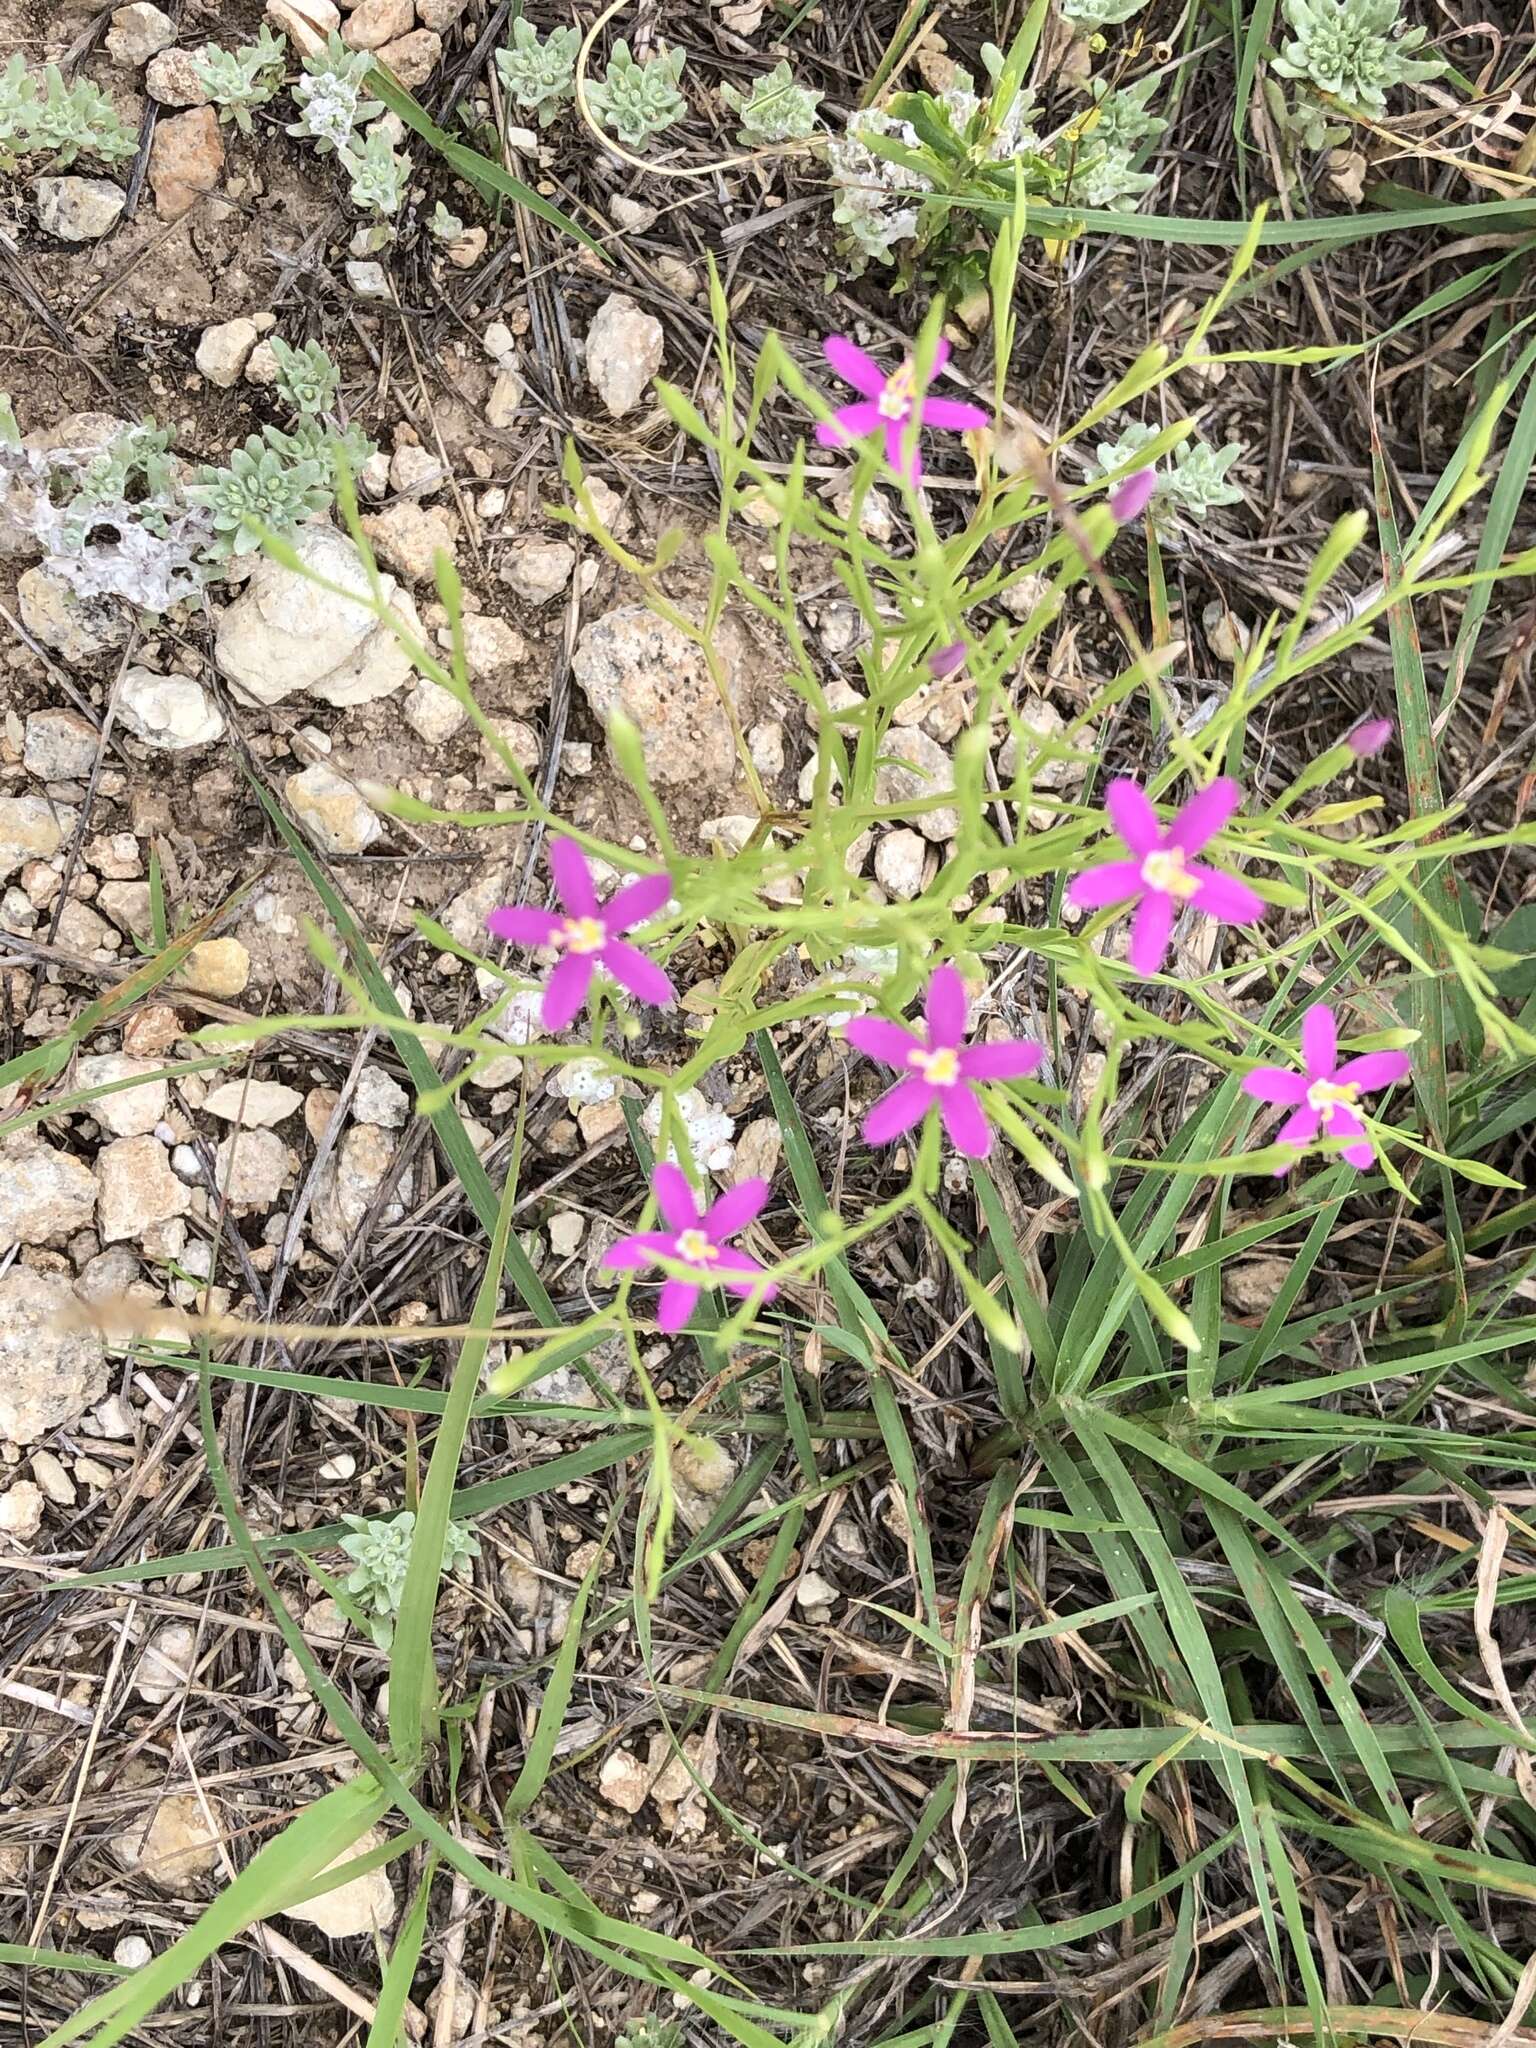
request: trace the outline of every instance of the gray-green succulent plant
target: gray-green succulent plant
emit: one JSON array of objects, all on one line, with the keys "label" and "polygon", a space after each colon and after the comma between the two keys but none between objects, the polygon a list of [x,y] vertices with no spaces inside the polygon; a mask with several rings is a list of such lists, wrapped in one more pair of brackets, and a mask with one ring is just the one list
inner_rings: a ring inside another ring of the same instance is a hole
[{"label": "gray-green succulent plant", "polygon": [[496,52],[495,61],[500,81],[520,109],[535,111],[540,127],[547,127],[575,94],[575,66],[581,43],[581,32],[573,27],[555,27],[543,38],[526,18],[521,16],[513,23],[511,44]]},{"label": "gray-green succulent plant", "polygon": [[677,87],[686,58],[682,49],[663,49],[643,62],[635,60],[625,39],[616,40],[603,80],[585,86],[585,96],[594,118],[629,148],[639,148],[686,115],[687,104]]}]

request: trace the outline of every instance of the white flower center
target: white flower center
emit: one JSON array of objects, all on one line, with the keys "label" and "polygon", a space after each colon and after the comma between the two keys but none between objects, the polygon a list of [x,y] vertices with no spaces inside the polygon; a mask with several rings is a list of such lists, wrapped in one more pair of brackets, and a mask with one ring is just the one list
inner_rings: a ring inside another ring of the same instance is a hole
[{"label": "white flower center", "polygon": [[908,1056],[908,1064],[930,1085],[941,1088],[952,1086],[959,1078],[958,1051],[950,1046],[929,1050],[915,1046]]},{"label": "white flower center", "polygon": [[1198,892],[1199,882],[1187,872],[1184,852],[1176,846],[1155,849],[1144,858],[1140,872],[1142,882],[1151,890],[1172,896],[1182,901],[1193,897]]},{"label": "white flower center", "polygon": [[719,1250],[709,1239],[703,1230],[696,1228],[688,1228],[679,1233],[676,1241],[678,1256],[689,1263],[698,1265],[707,1264],[719,1256]]},{"label": "white flower center", "polygon": [[896,422],[904,422],[912,415],[915,398],[915,379],[914,366],[909,362],[904,364],[889,377],[877,401],[877,409],[882,418]]},{"label": "white flower center", "polygon": [[1306,1098],[1307,1106],[1316,1113],[1326,1114],[1335,1106],[1354,1106],[1359,1098],[1359,1086],[1353,1083],[1341,1084],[1328,1080],[1317,1080],[1308,1087]]},{"label": "white flower center", "polygon": [[590,955],[600,951],[606,942],[606,931],[601,919],[590,917],[566,918],[557,940],[569,952],[579,955]]}]

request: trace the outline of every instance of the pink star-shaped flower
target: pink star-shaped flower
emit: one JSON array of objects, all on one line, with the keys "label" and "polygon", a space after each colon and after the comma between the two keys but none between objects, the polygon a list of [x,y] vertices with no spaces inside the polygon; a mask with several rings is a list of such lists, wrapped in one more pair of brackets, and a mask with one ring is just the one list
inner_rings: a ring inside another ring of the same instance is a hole
[{"label": "pink star-shaped flower", "polygon": [[600,967],[639,1001],[663,1007],[675,1000],[675,988],[664,971],[621,935],[653,918],[669,898],[671,887],[667,874],[645,876],[625,886],[600,908],[591,869],[579,847],[569,839],[555,838],[549,844],[549,865],[566,914],[528,906],[505,906],[492,911],[485,922],[497,938],[526,947],[552,947],[561,954],[545,988],[540,1019],[545,1030],[560,1031],[569,1025],[585,1003],[594,973]]},{"label": "pink star-shaped flower", "polygon": [[1155,466],[1148,466],[1134,472],[1120,481],[1112,490],[1109,497],[1109,509],[1117,522],[1124,524],[1136,519],[1145,511],[1157,489],[1158,479]]},{"label": "pink star-shaped flower", "polygon": [[[1375,1154],[1356,1106],[1361,1095],[1389,1086],[1407,1077],[1412,1064],[1406,1052],[1390,1050],[1360,1055],[1338,1066],[1336,1015],[1327,1004],[1314,1004],[1305,1013],[1300,1031],[1304,1072],[1269,1066],[1254,1067],[1242,1077],[1242,1091],[1258,1101],[1292,1107],[1293,1112],[1274,1135],[1277,1143],[1303,1148],[1320,1136],[1347,1139],[1340,1156],[1357,1170],[1369,1167]],[[1291,1161],[1275,1169],[1278,1176],[1289,1172]]]},{"label": "pink star-shaped flower", "polygon": [[1044,1048],[1030,1040],[1009,1040],[966,1046],[968,1006],[963,980],[952,966],[935,968],[925,998],[926,1034],[874,1017],[854,1018],[846,1026],[846,1039],[861,1051],[905,1076],[872,1106],[861,1127],[867,1143],[887,1144],[919,1122],[935,1104],[950,1139],[961,1153],[976,1159],[986,1158],[993,1140],[984,1100],[974,1087],[975,1082],[1026,1078],[1036,1072],[1044,1057]]},{"label": "pink star-shaped flower", "polygon": [[[909,451],[905,445],[910,424],[915,417],[921,427],[963,432],[988,425],[990,415],[971,403],[931,395],[918,389],[916,363],[909,357],[888,377],[869,354],[843,335],[830,335],[823,340],[823,351],[834,372],[861,394],[859,399],[839,409],[833,422],[818,422],[815,436],[822,446],[841,446],[876,432],[884,432],[886,460],[891,469],[915,488],[921,480],[921,465],[915,438]],[[949,343],[939,340],[929,376],[936,377],[949,359]]]},{"label": "pink star-shaped flower", "polygon": [[[759,1261],[726,1242],[753,1222],[767,1203],[770,1183],[760,1177],[741,1181],[701,1213],[684,1173],[671,1162],[659,1162],[652,1173],[651,1190],[668,1230],[638,1232],[619,1239],[602,1258],[605,1269],[636,1272],[664,1258],[679,1262],[698,1278],[669,1277],[657,1298],[657,1325],[664,1333],[673,1334],[685,1327],[703,1289],[721,1286],[741,1298],[753,1294],[764,1269]],[[763,1301],[771,1300],[779,1289],[771,1283],[760,1289]]]},{"label": "pink star-shaped flower", "polygon": [[1240,789],[1232,779],[1222,776],[1187,801],[1165,832],[1145,792],[1130,778],[1116,778],[1105,789],[1105,806],[1115,831],[1134,858],[1110,862],[1081,874],[1068,886],[1067,901],[1079,909],[1097,909],[1132,901],[1137,903],[1128,952],[1129,965],[1140,975],[1159,972],[1168,953],[1175,916],[1185,903],[1222,922],[1249,923],[1265,914],[1264,901],[1241,880],[1191,859],[1220,831],[1242,800]]}]

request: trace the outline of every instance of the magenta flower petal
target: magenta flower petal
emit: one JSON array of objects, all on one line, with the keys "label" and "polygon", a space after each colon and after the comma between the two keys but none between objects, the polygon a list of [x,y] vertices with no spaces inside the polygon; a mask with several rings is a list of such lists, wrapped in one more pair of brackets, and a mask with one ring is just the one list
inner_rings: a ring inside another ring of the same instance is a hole
[{"label": "magenta flower petal", "polygon": [[992,1133],[981,1105],[968,1087],[962,1084],[938,1091],[941,1117],[948,1135],[958,1151],[971,1158],[982,1159],[988,1155],[992,1140]]},{"label": "magenta flower petal", "polygon": [[1173,820],[1166,837],[1167,846],[1176,847],[1187,855],[1195,855],[1222,829],[1241,802],[1241,788],[1231,777],[1220,777],[1186,801]]},{"label": "magenta flower petal", "polygon": [[1337,1062],[1337,1035],[1334,1015],[1329,1005],[1318,1003],[1310,1006],[1303,1017],[1300,1034],[1300,1043],[1307,1075],[1311,1080],[1332,1079]]},{"label": "magenta flower petal", "polygon": [[845,1028],[845,1035],[848,1041],[867,1056],[901,1071],[908,1070],[910,1052],[920,1049],[920,1040],[907,1029],[877,1017],[860,1017],[849,1020]]},{"label": "magenta flower petal", "polygon": [[992,1043],[981,1043],[963,1049],[959,1056],[959,1074],[964,1081],[1020,1079],[1036,1073],[1044,1058],[1044,1048],[1033,1041],[1009,1040]]},{"label": "magenta flower petal", "polygon": [[1332,1139],[1348,1139],[1353,1141],[1344,1145],[1340,1156],[1349,1164],[1358,1169],[1368,1168],[1374,1160],[1374,1149],[1361,1119],[1348,1105],[1334,1104],[1327,1122],[1326,1135]]},{"label": "magenta flower petal", "polygon": [[765,1179],[754,1177],[745,1180],[719,1196],[705,1212],[700,1226],[711,1241],[718,1245],[737,1234],[755,1220],[767,1203],[770,1191],[769,1182]]},{"label": "magenta flower petal", "polygon": [[671,894],[671,878],[664,873],[639,878],[622,888],[605,906],[603,916],[607,931],[622,934],[650,920],[665,906]]},{"label": "magenta flower petal", "polygon": [[530,906],[504,906],[491,911],[486,920],[487,928],[496,937],[506,942],[531,948],[548,944],[556,932],[562,929],[564,920],[551,911]]},{"label": "magenta flower petal", "polygon": [[605,1269],[626,1271],[637,1270],[653,1265],[659,1255],[670,1255],[676,1241],[672,1233],[651,1231],[630,1234],[620,1239],[604,1254],[601,1264]]},{"label": "magenta flower petal", "polygon": [[1241,1090],[1251,1098],[1274,1105],[1297,1106],[1305,1101],[1309,1083],[1307,1076],[1289,1069],[1260,1065],[1248,1071],[1241,1080]]},{"label": "magenta flower petal", "polygon": [[1155,468],[1150,466],[1135,472],[1121,481],[1110,493],[1109,508],[1116,521],[1125,524],[1141,516],[1155,493],[1158,481]]},{"label": "magenta flower petal", "polygon": [[1411,1060],[1405,1051],[1387,1050],[1356,1056],[1339,1068],[1334,1078],[1340,1085],[1353,1085],[1364,1092],[1372,1092],[1406,1079],[1411,1070]]},{"label": "magenta flower petal", "polygon": [[652,1175],[651,1188],[661,1215],[674,1233],[699,1226],[700,1218],[693,1191],[681,1168],[671,1161],[657,1161]]},{"label": "magenta flower petal", "polygon": [[697,1303],[701,1289],[698,1284],[677,1278],[669,1278],[662,1287],[658,1298],[656,1318],[659,1329],[668,1334],[675,1334],[685,1327]]},{"label": "magenta flower petal", "polygon": [[922,421],[924,426],[947,431],[971,431],[985,427],[990,423],[989,416],[982,408],[968,402],[942,397],[926,397],[922,404]]},{"label": "magenta flower petal", "polygon": [[878,399],[885,387],[886,378],[878,363],[864,350],[844,336],[833,334],[825,337],[822,344],[824,356],[837,375],[868,399]]},{"label": "magenta flower petal", "polygon": [[1096,909],[1123,902],[1141,893],[1144,887],[1139,863],[1135,861],[1113,861],[1080,874],[1071,881],[1066,892],[1066,902],[1080,909]]},{"label": "magenta flower petal", "polygon": [[[758,1289],[758,1278],[765,1270],[761,1263],[747,1254],[733,1247],[728,1249],[719,1263],[718,1269],[722,1285],[733,1295],[744,1298]],[[764,1302],[771,1301],[780,1292],[777,1283],[770,1283],[761,1289],[760,1299]]]},{"label": "magenta flower petal", "polygon": [[1304,1146],[1317,1137],[1322,1121],[1320,1112],[1303,1103],[1280,1127],[1275,1134],[1274,1142],[1281,1144]]},{"label": "magenta flower petal", "polygon": [[588,862],[575,842],[563,837],[551,839],[548,852],[549,863],[559,895],[570,913],[578,918],[597,914],[597,897]]},{"label": "magenta flower petal", "polygon": [[921,478],[921,464],[915,437],[910,451],[904,445],[908,428],[908,422],[889,420],[885,422],[885,454],[887,463],[895,474],[906,479],[915,490]]},{"label": "magenta flower petal", "polygon": [[914,1076],[898,1083],[877,1100],[863,1120],[862,1133],[867,1143],[878,1145],[890,1142],[920,1121],[939,1091],[924,1079]]},{"label": "magenta flower petal", "polygon": [[968,653],[966,643],[961,640],[936,649],[929,656],[927,665],[931,677],[937,680],[944,680],[956,673],[964,666]]},{"label": "magenta flower petal", "polygon": [[610,940],[602,949],[599,958],[604,969],[636,999],[656,1007],[667,1007],[675,1000],[676,992],[670,977],[638,948],[622,940]]},{"label": "magenta flower petal", "polygon": [[1175,914],[1175,901],[1170,895],[1150,891],[1142,899],[1133,918],[1128,951],[1128,962],[1139,975],[1150,976],[1160,971],[1168,951]]},{"label": "magenta flower petal", "polygon": [[1234,877],[1199,863],[1187,862],[1185,873],[1199,885],[1192,901],[1196,909],[1222,922],[1240,924],[1253,922],[1263,917],[1266,909],[1263,899],[1246,884]]},{"label": "magenta flower petal", "polygon": [[595,967],[594,956],[567,953],[556,965],[546,986],[541,1011],[541,1022],[545,1030],[558,1032],[568,1027],[584,1005]]},{"label": "magenta flower petal", "polygon": [[932,972],[925,1000],[925,1016],[930,1047],[958,1047],[965,1034],[968,1010],[968,1001],[963,980],[956,968],[942,964]]},{"label": "magenta flower petal", "polygon": [[881,428],[886,423],[877,403],[871,400],[858,402],[841,408],[832,422],[817,422],[816,437],[821,446],[844,447],[850,440],[859,439]]},{"label": "magenta flower petal", "polygon": [[1121,777],[1111,780],[1105,791],[1105,807],[1115,831],[1132,854],[1143,857],[1157,849],[1161,842],[1161,829],[1154,809],[1140,786],[1130,778]]},{"label": "magenta flower petal", "polygon": [[1362,721],[1346,735],[1346,743],[1357,758],[1367,758],[1381,751],[1391,742],[1395,731],[1394,722],[1389,718]]}]

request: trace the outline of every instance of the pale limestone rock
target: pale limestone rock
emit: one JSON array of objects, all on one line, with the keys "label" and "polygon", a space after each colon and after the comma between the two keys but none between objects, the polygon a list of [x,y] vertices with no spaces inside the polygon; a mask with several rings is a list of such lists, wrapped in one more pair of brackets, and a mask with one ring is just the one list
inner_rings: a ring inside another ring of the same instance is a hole
[{"label": "pale limestone rock", "polygon": [[180,985],[194,992],[215,997],[232,997],[240,994],[246,989],[250,973],[250,955],[241,941],[230,937],[201,941],[190,949],[179,977]]},{"label": "pale limestone rock", "polygon": [[[310,1900],[280,1909],[284,1917],[313,1926],[329,1939],[338,1940],[387,1932],[394,1922],[399,1905],[387,1868],[378,1867]],[[382,1846],[387,1838],[379,1828],[370,1828],[360,1839],[325,1868],[332,1872]]]},{"label": "pale limestone rock", "polygon": [[230,389],[237,383],[259,338],[258,328],[250,318],[242,316],[206,328],[201,335],[194,358],[198,370],[211,384],[222,389]]},{"label": "pale limestone rock", "polygon": [[103,1148],[97,1158],[98,1190],[97,1210],[99,1234],[104,1244],[143,1239],[146,1232],[185,1214],[190,1206],[190,1191],[172,1172],[168,1150],[156,1137],[146,1135],[119,1139]]},{"label": "pale limestone rock", "polygon": [[[97,1122],[115,1137],[132,1137],[150,1133],[165,1116],[168,1102],[168,1084],[159,1078],[97,1097],[89,1109]],[[76,1067],[76,1081],[81,1091],[156,1074],[154,1063],[117,1052],[80,1057]]]},{"label": "pale limestone rock", "polygon": [[112,1851],[123,1868],[173,1894],[189,1894],[198,1891],[200,1879],[219,1865],[218,1834],[210,1829],[201,1798],[191,1793],[160,1796],[150,1812],[112,1839]]},{"label": "pale limestone rock", "polygon": [[133,1683],[140,1697],[154,1707],[189,1689],[196,1650],[196,1631],[186,1623],[170,1623],[156,1631],[147,1643],[134,1673]]},{"label": "pale limestone rock", "polygon": [[95,764],[100,740],[96,727],[80,713],[69,709],[43,709],[29,714],[24,729],[23,764],[29,773],[46,782],[81,780],[87,778]]},{"label": "pale limestone rock", "polygon": [[111,60],[126,69],[138,69],[176,40],[175,22],[150,0],[128,0],[128,4],[117,7],[112,14],[112,25],[105,38],[105,47]]},{"label": "pale limestone rock", "polygon": [[126,671],[119,687],[117,705],[119,718],[126,729],[149,746],[169,753],[211,744],[221,738],[226,728],[223,716],[203,686],[193,678],[174,674],[162,676],[136,665]]},{"label": "pale limestone rock", "polygon": [[127,199],[124,190],[106,178],[67,175],[37,178],[33,188],[39,227],[47,234],[71,243],[96,241],[109,232],[121,216]]},{"label": "pale limestone rock", "polygon": [[334,855],[358,855],[383,835],[383,821],[352,784],[319,761],[287,779],[285,790],[288,802],[299,819],[327,853]]},{"label": "pale limestone rock", "polygon": [[16,1266],[0,1278],[0,1439],[19,1444],[35,1443],[58,1428],[71,1426],[106,1392],[107,1376],[104,1350],[100,1336],[83,1321],[74,1322],[82,1307],[66,1279]]},{"label": "pale limestone rock", "polygon": [[223,1082],[211,1090],[201,1106],[205,1113],[225,1121],[252,1128],[269,1127],[287,1119],[301,1107],[304,1099],[300,1092],[284,1084],[251,1078],[235,1078]]},{"label": "pale limestone rock", "polygon": [[95,1178],[84,1163],[45,1141],[37,1131],[29,1129],[0,1144],[0,1254],[19,1244],[41,1245],[89,1227],[95,1200]]},{"label": "pale limestone rock", "polygon": [[625,294],[617,293],[607,298],[592,322],[585,344],[587,376],[610,415],[621,418],[637,406],[663,362],[664,332],[660,321]]}]

